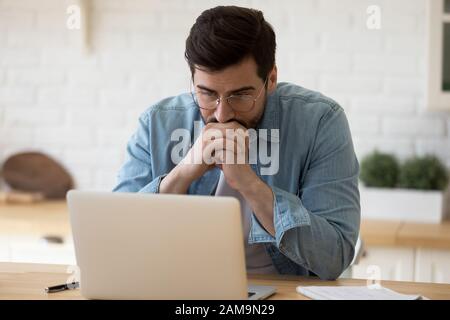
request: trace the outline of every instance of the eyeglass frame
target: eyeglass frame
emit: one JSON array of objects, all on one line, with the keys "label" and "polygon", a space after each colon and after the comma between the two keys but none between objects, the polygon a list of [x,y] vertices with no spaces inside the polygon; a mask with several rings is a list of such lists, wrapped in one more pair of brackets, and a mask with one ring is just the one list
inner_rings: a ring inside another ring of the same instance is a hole
[{"label": "eyeglass frame", "polygon": [[[233,94],[228,96],[228,97],[223,98],[219,96],[216,100],[216,106],[213,108],[207,108],[201,107],[199,103],[198,104],[198,99],[196,100],[194,96],[195,87],[194,85],[194,90],[190,89],[191,95],[195,104],[196,104],[198,108],[205,110],[216,110],[221,101],[224,99],[231,108],[236,112],[242,112],[244,113],[252,111],[256,104],[256,102],[260,97],[263,91],[263,88],[265,88],[268,81],[268,76],[265,80],[263,85],[261,86],[260,91],[256,97],[255,99],[254,96],[249,94],[244,96],[249,96],[253,98],[253,103],[249,110],[243,111],[239,111],[234,109],[232,105],[232,104],[229,103],[228,99],[233,97],[237,97],[239,96]],[[190,85],[193,85],[193,81],[190,81]]]}]

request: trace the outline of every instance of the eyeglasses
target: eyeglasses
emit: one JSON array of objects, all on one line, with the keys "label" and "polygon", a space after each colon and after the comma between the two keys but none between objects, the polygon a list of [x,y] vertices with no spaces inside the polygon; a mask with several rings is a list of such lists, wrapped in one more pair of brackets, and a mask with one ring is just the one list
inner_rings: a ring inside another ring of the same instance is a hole
[{"label": "eyeglasses", "polygon": [[237,112],[247,112],[251,111],[254,107],[257,100],[260,97],[267,82],[267,77],[263,85],[260,89],[258,94],[256,98],[252,95],[246,94],[234,94],[224,98],[221,97],[214,93],[199,89],[195,91],[191,89],[191,94],[195,103],[196,103],[199,108],[209,110],[215,110],[223,98],[224,100],[225,99],[230,107]]}]

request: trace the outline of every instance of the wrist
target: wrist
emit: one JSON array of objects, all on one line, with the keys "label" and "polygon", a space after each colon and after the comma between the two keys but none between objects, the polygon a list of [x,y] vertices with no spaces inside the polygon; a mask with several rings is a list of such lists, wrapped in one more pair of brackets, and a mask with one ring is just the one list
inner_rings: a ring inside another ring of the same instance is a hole
[{"label": "wrist", "polygon": [[263,181],[259,178],[253,170],[250,170],[249,173],[248,178],[244,179],[242,179],[240,185],[237,190],[239,192],[245,197],[249,196],[250,197],[253,195],[257,194],[259,189],[260,190],[265,185]]},{"label": "wrist", "polygon": [[180,166],[176,166],[161,180],[160,187],[160,193],[170,193],[185,194],[193,180],[186,174],[185,170]]},{"label": "wrist", "polygon": [[196,174],[194,168],[191,167],[195,165],[192,165],[184,164],[180,163],[174,169],[173,168],[174,176],[179,183],[187,187],[195,180],[197,179]]}]

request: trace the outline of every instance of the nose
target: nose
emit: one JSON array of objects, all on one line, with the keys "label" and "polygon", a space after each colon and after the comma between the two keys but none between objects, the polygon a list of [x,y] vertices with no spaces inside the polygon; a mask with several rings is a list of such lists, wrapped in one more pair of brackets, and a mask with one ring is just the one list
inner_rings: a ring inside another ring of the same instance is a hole
[{"label": "nose", "polygon": [[235,115],[235,113],[233,109],[229,106],[227,101],[223,99],[221,99],[215,110],[215,114],[214,112],[215,117],[219,123],[225,123],[230,121],[230,120],[234,119]]}]

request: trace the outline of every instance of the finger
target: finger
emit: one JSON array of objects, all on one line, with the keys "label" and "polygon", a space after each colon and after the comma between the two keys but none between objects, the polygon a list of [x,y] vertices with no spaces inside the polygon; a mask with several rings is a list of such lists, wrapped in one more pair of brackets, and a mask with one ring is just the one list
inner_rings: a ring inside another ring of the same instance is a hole
[{"label": "finger", "polygon": [[210,165],[215,163],[214,158],[216,151],[216,150],[220,149],[217,142],[219,140],[215,140],[203,145],[201,155],[202,153],[202,161],[206,164]]},{"label": "finger", "polygon": [[241,130],[237,131],[234,132],[230,131],[229,131],[223,136],[219,138],[215,137],[215,139],[205,141],[205,144],[209,144],[213,142],[214,141],[219,141],[223,139],[225,140],[224,147],[226,149],[232,150],[234,149],[235,154],[241,154],[239,153],[247,154],[248,152],[249,140],[248,134],[245,132]]},{"label": "finger", "polygon": [[221,163],[226,164],[247,164],[247,154],[245,150],[239,151],[236,147],[233,141],[225,139],[214,140],[210,145],[210,147],[214,146],[214,152],[212,157],[216,159],[220,159]]},{"label": "finger", "polygon": [[[216,165],[220,165],[222,168],[222,165],[227,165],[234,164],[238,163],[235,160],[236,154],[229,150],[221,150],[215,154],[213,158],[216,164]],[[232,161],[229,159],[233,159]]]},{"label": "finger", "polygon": [[224,136],[228,136],[236,134],[238,135],[242,135],[246,137],[250,136],[249,135],[247,128],[246,128],[241,125],[236,121],[231,121],[233,122],[223,123],[214,123],[208,124],[208,127],[205,127],[205,130],[220,130],[223,137]]},{"label": "finger", "polygon": [[246,128],[246,127],[242,125],[237,121],[234,120],[229,122],[223,123],[210,123],[204,128],[211,128],[224,129],[228,128],[233,129],[241,128],[245,130]]}]

